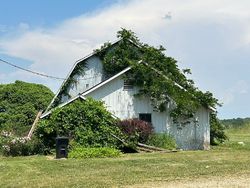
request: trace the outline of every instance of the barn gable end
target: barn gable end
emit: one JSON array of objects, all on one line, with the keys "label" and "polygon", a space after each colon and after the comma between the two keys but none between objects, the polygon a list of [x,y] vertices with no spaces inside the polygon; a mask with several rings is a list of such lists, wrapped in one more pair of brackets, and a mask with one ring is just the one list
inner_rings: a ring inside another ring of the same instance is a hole
[{"label": "barn gable end", "polygon": [[[94,52],[83,58],[75,62],[75,63],[67,76],[65,81],[63,82],[58,91],[46,110],[45,113],[52,109],[69,100],[73,98],[79,94],[100,83],[106,79],[107,79],[106,75],[104,73],[102,61],[95,51]],[[113,43],[108,47],[106,47],[110,49],[115,48],[115,46],[122,40],[117,40],[117,41]],[[133,43],[130,40],[131,44]]]}]

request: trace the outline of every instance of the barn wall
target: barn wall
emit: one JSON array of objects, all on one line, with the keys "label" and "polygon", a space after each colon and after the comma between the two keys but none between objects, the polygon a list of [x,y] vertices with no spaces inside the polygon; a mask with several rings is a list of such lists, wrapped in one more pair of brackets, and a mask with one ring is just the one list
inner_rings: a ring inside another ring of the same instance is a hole
[{"label": "barn wall", "polygon": [[[123,90],[123,83],[122,75],[112,81],[90,93],[85,96],[87,97],[91,97],[97,100],[101,100],[105,102],[107,109],[117,117],[121,119],[135,118],[139,118],[139,113],[151,113],[152,119],[152,123],[156,132],[161,133],[169,133],[174,137],[179,148],[186,150],[201,149],[208,149],[210,141],[208,136],[210,136],[208,111],[204,108],[199,109],[196,114],[196,118],[190,119],[190,123],[184,126],[180,130],[178,125],[174,124],[169,114],[169,105],[166,112],[155,112],[150,102],[150,100],[144,97],[143,98],[135,97],[134,94],[137,93],[137,89],[129,90]],[[199,122],[194,122],[195,119]]]},{"label": "barn wall", "polygon": [[174,137],[178,146],[179,147],[185,150],[189,150],[204,149],[206,150],[210,148],[210,131],[209,116],[209,112],[208,110],[204,108],[200,108],[195,115],[195,117],[190,119],[189,120],[190,123],[184,125],[179,123],[174,124],[173,122],[170,129],[170,134]]},{"label": "barn wall", "polygon": [[123,83],[122,77],[120,77],[108,83],[104,86],[94,91],[87,95],[85,96],[87,97],[91,97],[97,100],[101,100],[105,102],[107,109],[116,116],[121,119],[135,118],[139,118],[139,113],[151,113],[152,119],[152,123],[154,126],[156,132],[167,132],[168,126],[167,121],[168,123],[168,116],[166,116],[166,112],[162,113],[154,112],[149,100],[145,98],[134,97],[134,95],[137,91],[137,89],[129,90],[123,90]]},{"label": "barn wall", "polygon": [[76,75],[75,74],[74,79],[77,80],[77,84],[72,84],[69,89],[69,93],[71,97],[73,97],[83,92],[99,83],[104,79],[103,76],[103,66],[101,61],[99,57],[95,56],[91,56],[91,57],[86,60],[85,59],[85,63],[86,69],[85,67],[84,75]]}]

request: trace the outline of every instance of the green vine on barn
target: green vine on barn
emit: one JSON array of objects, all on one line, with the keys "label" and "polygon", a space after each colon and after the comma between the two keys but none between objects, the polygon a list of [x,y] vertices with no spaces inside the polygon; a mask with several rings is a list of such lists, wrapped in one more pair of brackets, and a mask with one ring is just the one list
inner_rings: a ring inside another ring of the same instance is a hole
[{"label": "green vine on barn", "polygon": [[[189,118],[193,117],[198,108],[202,106],[215,108],[219,104],[217,99],[213,97],[213,94],[207,91],[205,93],[201,91],[194,85],[194,81],[187,78],[186,74],[191,74],[190,69],[181,70],[178,68],[177,61],[173,58],[165,55],[165,49],[162,45],[158,48],[143,43],[139,41],[134,32],[122,28],[117,34],[118,39],[120,39],[115,47],[111,47],[111,43],[105,43],[100,49],[95,51],[103,61],[104,70],[106,75],[110,76],[115,74],[130,66],[132,67],[131,72],[125,76],[136,86],[140,88],[138,96],[148,96],[151,100],[152,104],[156,110],[161,112],[166,110],[167,104],[172,101],[176,107],[171,110],[171,115],[176,122],[180,118]],[[137,63],[141,60],[144,63]]]}]

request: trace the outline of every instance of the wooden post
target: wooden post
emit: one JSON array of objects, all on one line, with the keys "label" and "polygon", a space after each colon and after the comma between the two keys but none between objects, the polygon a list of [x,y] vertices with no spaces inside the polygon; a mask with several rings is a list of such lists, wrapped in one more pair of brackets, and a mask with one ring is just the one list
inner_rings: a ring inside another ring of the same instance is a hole
[{"label": "wooden post", "polygon": [[39,119],[42,114],[42,111],[39,111],[35,119],[29,132],[27,138],[30,139],[31,139],[32,136],[35,129],[37,123]]}]

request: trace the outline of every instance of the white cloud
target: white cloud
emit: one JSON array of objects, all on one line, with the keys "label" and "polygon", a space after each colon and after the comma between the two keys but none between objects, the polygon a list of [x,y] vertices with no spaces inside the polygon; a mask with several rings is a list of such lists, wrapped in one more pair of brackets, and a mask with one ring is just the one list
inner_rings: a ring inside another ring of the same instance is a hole
[{"label": "white cloud", "polygon": [[[190,0],[185,1],[179,0],[130,0],[125,3],[121,1],[110,7],[85,14],[66,20],[51,28],[33,28],[27,23],[20,23],[16,32],[12,30],[6,37],[0,37],[0,52],[8,55],[25,59],[33,62],[30,69],[61,77],[66,75],[70,68],[76,60],[86,55],[101,44],[109,40],[115,40],[116,31],[123,27],[131,29],[136,32],[143,42],[155,45],[163,44],[167,49],[168,54],[181,61],[180,67],[190,67],[193,73],[193,77],[199,86],[204,90],[211,90],[218,96],[226,91],[231,94],[221,99],[228,104],[233,104],[235,94],[236,96],[249,91],[243,89],[244,83],[241,92],[236,93],[228,90],[232,84],[241,79],[249,83],[250,78],[235,78],[231,75],[236,72],[245,73],[250,67],[247,63],[250,57],[247,52],[250,50],[250,11],[250,1],[246,0],[237,1],[233,0],[208,0],[210,1]],[[26,77],[27,80],[36,81],[47,84],[54,89],[58,88],[58,84],[48,81],[31,77]],[[14,72],[12,76],[13,80],[20,78],[20,72]]]}]

